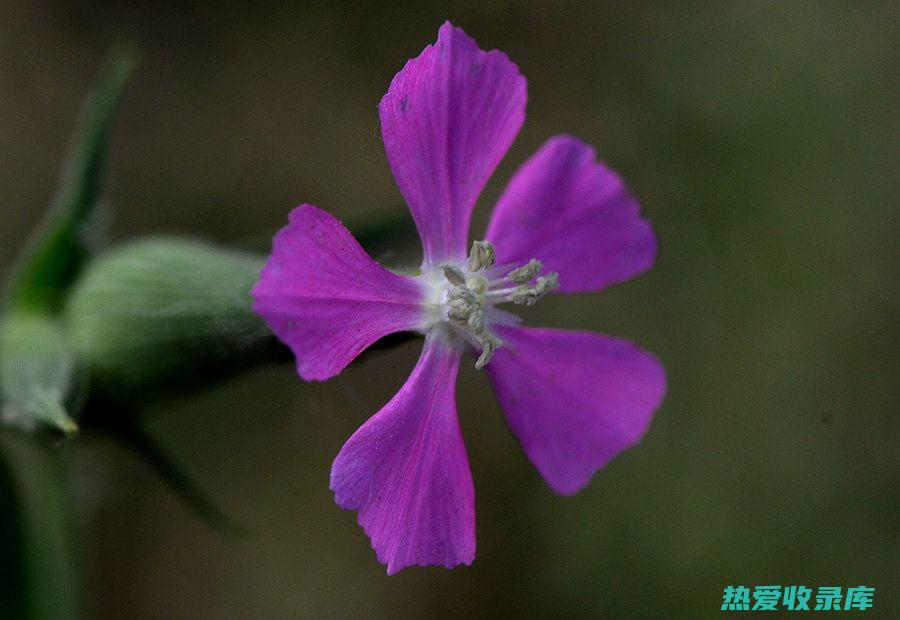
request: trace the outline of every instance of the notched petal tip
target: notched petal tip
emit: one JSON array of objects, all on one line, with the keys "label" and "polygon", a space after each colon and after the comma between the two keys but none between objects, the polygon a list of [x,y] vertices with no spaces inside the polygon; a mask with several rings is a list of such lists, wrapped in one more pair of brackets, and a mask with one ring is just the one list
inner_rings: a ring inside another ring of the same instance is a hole
[{"label": "notched petal tip", "polygon": [[658,251],[658,239],[649,221],[643,217],[641,205],[618,174],[597,159],[594,148],[571,135],[559,135],[551,138],[514,174],[496,206],[485,237],[496,245],[498,254],[505,261],[519,262],[534,257],[544,261],[546,269],[560,274],[560,292],[579,292],[596,291],[637,277],[652,267]]},{"label": "notched petal tip", "polygon": [[441,563],[437,562],[414,563],[404,564],[393,564],[379,560],[380,563],[386,565],[386,575],[391,576],[397,574],[407,568],[417,567],[424,568],[432,567],[441,568],[448,570],[452,570],[460,566],[464,566],[468,567],[472,565],[474,561],[474,551],[469,559],[460,559],[454,562]]},{"label": "notched petal tip", "polygon": [[337,374],[362,351],[381,337],[397,332],[414,330],[421,320],[422,288],[413,279],[390,272],[374,261],[335,217],[313,206],[304,204],[293,210],[289,217],[289,224],[276,235],[271,254],[251,292],[254,311],[264,319],[280,340],[291,348],[296,358],[298,374],[305,380],[325,380]]},{"label": "notched petal tip", "polygon": [[665,371],[656,357],[630,342],[594,333],[542,328],[505,327],[497,329],[508,345],[498,351],[487,372],[508,423],[529,458],[553,490],[562,495],[572,495],[586,486],[594,475],[618,455],[637,444],[645,435],[666,391]]},{"label": "notched petal tip", "polygon": [[379,111],[386,154],[399,187],[410,209],[422,239],[426,264],[433,266],[449,260],[464,259],[467,248],[469,222],[472,209],[482,189],[516,136],[524,120],[526,84],[516,65],[501,51],[484,52],[463,30],[447,22],[440,28],[437,41],[408,62],[394,77],[379,105]]},{"label": "notched petal tip", "polygon": [[336,503],[343,508],[359,511],[358,522],[370,539],[379,561],[387,566],[388,575],[407,567],[431,565],[451,567],[472,562],[475,554],[474,491],[466,453],[457,419],[454,393],[460,355],[435,338],[428,338],[419,361],[409,379],[389,403],[363,425],[343,446],[332,467],[331,484]]}]

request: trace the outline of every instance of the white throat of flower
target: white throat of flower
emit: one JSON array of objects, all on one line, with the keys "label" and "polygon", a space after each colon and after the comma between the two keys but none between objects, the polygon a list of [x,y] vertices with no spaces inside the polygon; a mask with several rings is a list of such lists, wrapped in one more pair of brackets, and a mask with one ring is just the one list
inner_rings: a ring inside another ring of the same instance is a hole
[{"label": "white throat of flower", "polygon": [[501,277],[497,277],[495,248],[488,241],[474,241],[467,263],[461,264],[446,263],[420,276],[427,289],[425,302],[426,314],[423,331],[439,328],[447,329],[450,333],[461,337],[481,352],[474,367],[481,369],[489,362],[495,352],[503,343],[490,329],[491,323],[509,324],[517,322],[516,316],[494,307],[498,304],[509,303],[532,306],[548,292],[558,287],[558,274],[554,272],[539,276],[544,264],[533,258],[526,264],[511,270]]}]

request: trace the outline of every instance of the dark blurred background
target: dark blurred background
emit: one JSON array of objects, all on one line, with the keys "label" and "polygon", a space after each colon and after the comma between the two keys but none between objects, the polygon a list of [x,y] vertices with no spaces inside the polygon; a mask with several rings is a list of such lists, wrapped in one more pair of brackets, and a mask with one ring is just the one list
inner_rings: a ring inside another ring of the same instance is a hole
[{"label": "dark blurred background", "polygon": [[[900,352],[897,323],[899,5],[895,2],[392,2],[362,3],[208,3],[7,1],[0,4],[0,271],[4,274],[52,195],[62,154],[81,100],[111,45],[136,40],[143,60],[125,95],[114,137],[105,193],[114,241],[164,231],[259,248],[299,202],[312,202],[354,225],[405,211],[382,150],[376,106],[395,72],[436,37],[437,27],[448,17],[486,47],[505,50],[529,80],[526,126],[482,198],[473,231],[482,230],[490,207],[512,171],[551,134],[580,135],[629,181],[662,239],[657,268],[637,281],[594,295],[553,298],[526,314],[528,323],[592,329],[632,339],[660,356],[669,371],[669,394],[643,444],[619,458],[575,498],[557,498],[540,479],[509,435],[485,379],[467,364],[461,373],[459,405],[477,493],[478,554],[471,569],[411,569],[388,579],[351,513],[338,509],[327,486],[330,464],[345,439],[401,385],[418,356],[418,341],[375,355],[326,384],[305,385],[287,364],[244,374],[215,390],[162,403],[144,414],[150,432],[249,534],[219,534],[191,512],[145,464],[113,442],[87,434],[73,446],[73,482],[89,572],[84,576],[96,617],[185,618],[602,616],[701,617],[717,615],[724,584],[877,586],[872,617],[900,615],[900,427],[896,399]],[[414,244],[382,258],[415,254]]]}]

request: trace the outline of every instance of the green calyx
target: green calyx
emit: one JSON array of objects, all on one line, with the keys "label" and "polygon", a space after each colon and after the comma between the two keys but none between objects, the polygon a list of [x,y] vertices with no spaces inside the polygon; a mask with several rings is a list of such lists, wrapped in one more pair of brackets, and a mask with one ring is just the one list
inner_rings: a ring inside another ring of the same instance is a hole
[{"label": "green calyx", "polygon": [[46,426],[68,435],[77,431],[78,426],[66,410],[78,396],[78,380],[74,355],[66,344],[62,329],[55,320],[41,315],[13,314],[0,321],[0,393],[2,397],[2,420],[6,423],[30,431]]},{"label": "green calyx", "polygon": [[143,240],[120,247],[94,260],[71,292],[65,310],[65,323],[69,341],[79,359],[88,369],[95,385],[108,394],[135,398],[172,387],[202,383],[204,378],[220,375],[223,370],[251,364],[279,349],[268,326],[252,311],[251,290],[263,265],[263,259],[248,254],[222,249],[207,243],[188,239],[159,238]]}]

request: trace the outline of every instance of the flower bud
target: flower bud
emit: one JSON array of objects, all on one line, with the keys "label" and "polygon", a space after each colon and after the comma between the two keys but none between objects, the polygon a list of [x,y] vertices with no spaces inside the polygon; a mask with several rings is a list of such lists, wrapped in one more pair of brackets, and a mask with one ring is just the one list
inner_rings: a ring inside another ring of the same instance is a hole
[{"label": "flower bud", "polygon": [[201,241],[170,238],[156,238],[127,244],[95,259],[75,286],[68,300],[66,312],[68,334],[74,350],[89,369],[95,384],[108,394],[129,399],[156,393],[163,387],[189,387],[203,382],[227,370],[250,364],[280,349],[266,324],[252,312],[250,292],[265,261],[255,256],[223,249]]}]

